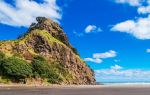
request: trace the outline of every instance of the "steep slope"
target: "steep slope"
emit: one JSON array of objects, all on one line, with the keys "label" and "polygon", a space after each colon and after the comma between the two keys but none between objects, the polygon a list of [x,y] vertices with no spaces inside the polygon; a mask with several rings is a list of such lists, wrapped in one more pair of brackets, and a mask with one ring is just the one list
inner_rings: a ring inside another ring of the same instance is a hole
[{"label": "steep slope", "polygon": [[15,55],[21,57],[26,60],[30,62],[33,58],[34,56],[41,55],[48,59],[49,61],[53,61],[56,60],[64,64],[65,68],[67,68],[72,76],[72,79],[64,82],[64,84],[95,84],[94,72],[89,68],[86,64],[79,56],[76,51],[70,44],[68,39],[66,35],[63,31],[61,27],[56,23],[49,19],[42,17],[38,17],[37,19],[37,23],[33,23],[30,27],[28,32],[22,36],[17,40],[9,41],[1,41],[0,44],[0,51],[5,53],[7,56],[11,56]]}]

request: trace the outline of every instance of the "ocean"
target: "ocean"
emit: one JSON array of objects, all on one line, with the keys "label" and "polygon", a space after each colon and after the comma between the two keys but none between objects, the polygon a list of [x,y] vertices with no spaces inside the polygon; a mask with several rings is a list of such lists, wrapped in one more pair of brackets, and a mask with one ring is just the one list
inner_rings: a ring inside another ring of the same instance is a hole
[{"label": "ocean", "polygon": [[128,81],[130,82],[97,82],[98,85],[150,85],[150,81],[143,82],[141,81],[132,82]]}]

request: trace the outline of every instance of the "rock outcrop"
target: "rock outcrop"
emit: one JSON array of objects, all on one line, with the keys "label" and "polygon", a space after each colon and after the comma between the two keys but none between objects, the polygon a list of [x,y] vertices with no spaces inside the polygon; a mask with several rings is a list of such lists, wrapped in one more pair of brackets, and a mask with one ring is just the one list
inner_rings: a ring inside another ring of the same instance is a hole
[{"label": "rock outcrop", "polygon": [[65,33],[64,33],[62,28],[55,22],[54,22],[51,20],[44,17],[37,17],[37,23],[33,23],[30,27],[28,32],[23,36],[21,36],[18,40],[12,41],[1,41],[0,44],[0,51],[1,51],[5,53],[9,56],[16,55],[21,57],[30,62],[33,58],[33,57],[37,55],[41,55],[50,60],[51,61],[56,60],[64,64],[66,69],[68,69],[70,74],[73,76],[72,80],[68,80],[68,81],[61,84],[95,84],[94,72],[93,72],[79,56],[76,51],[71,45]]}]

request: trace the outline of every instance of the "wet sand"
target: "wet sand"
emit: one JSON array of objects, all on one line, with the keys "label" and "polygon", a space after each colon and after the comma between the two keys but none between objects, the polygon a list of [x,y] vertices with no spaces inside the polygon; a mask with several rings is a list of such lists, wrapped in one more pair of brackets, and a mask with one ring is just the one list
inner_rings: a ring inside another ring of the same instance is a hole
[{"label": "wet sand", "polygon": [[142,86],[144,85],[140,86],[141,85],[135,86],[137,85],[133,86],[129,85],[127,86],[62,86],[46,87],[17,87],[9,86],[11,87],[4,86],[6,87],[0,87],[0,95],[150,95],[150,86]]}]

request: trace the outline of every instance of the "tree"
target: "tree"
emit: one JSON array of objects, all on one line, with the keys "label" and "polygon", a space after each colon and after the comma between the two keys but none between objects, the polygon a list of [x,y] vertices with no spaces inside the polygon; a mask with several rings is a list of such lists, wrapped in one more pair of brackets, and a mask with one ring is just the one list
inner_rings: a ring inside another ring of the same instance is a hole
[{"label": "tree", "polygon": [[34,58],[32,62],[33,72],[35,77],[39,76],[44,79],[45,78],[49,81],[47,82],[54,83],[59,83],[61,80],[62,82],[62,80],[59,74],[54,66],[45,59],[43,58],[45,57],[39,56],[38,56]]},{"label": "tree", "polygon": [[15,56],[8,58],[4,60],[3,61],[1,65],[2,69],[2,71],[3,75],[8,77],[14,81],[16,82],[20,82],[21,80],[26,81],[24,80],[32,75],[32,68],[30,64],[24,60],[17,57],[13,57]]},{"label": "tree", "polygon": [[2,62],[5,58],[5,54],[2,52],[0,52],[0,75],[2,75],[2,66],[1,68]]}]

